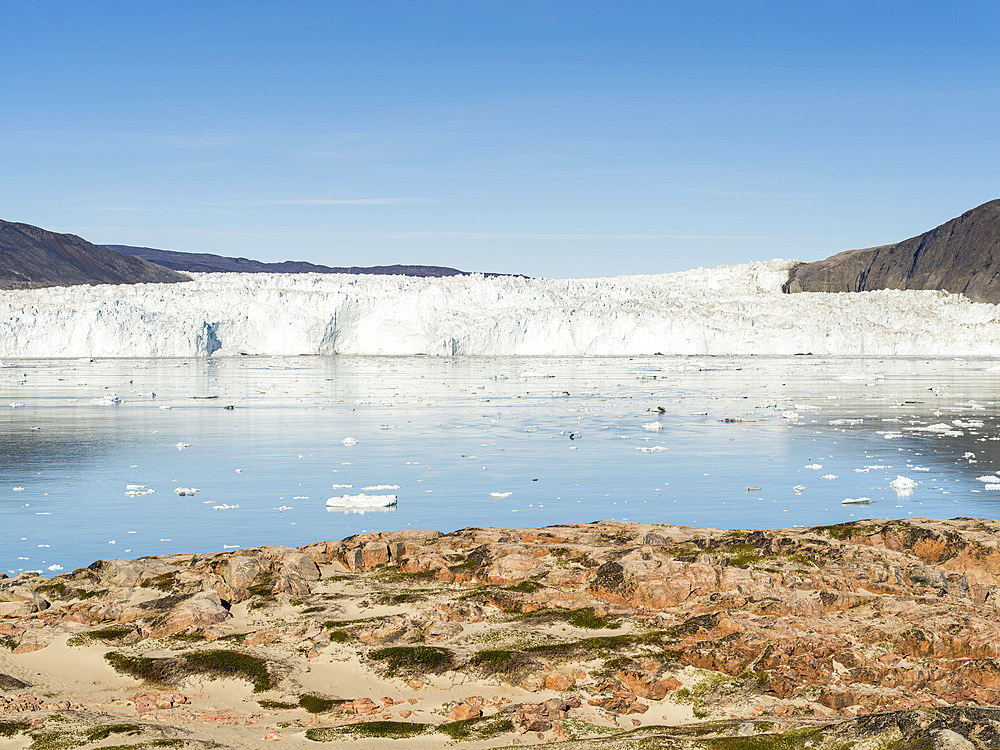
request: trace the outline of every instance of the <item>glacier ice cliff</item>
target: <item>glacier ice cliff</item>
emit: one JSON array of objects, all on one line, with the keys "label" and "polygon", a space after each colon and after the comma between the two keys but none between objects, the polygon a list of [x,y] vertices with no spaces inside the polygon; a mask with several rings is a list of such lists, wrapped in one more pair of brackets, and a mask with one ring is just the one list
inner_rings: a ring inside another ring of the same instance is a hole
[{"label": "glacier ice cliff", "polygon": [[435,278],[309,274],[194,274],[194,281],[184,283],[60,287],[0,292],[0,357],[59,357],[232,356],[242,354],[495,355],[765,354],[900,355],[1000,355],[1000,307],[937,291],[882,291],[834,294],[782,294],[781,287],[795,261],[775,260],[658,275],[558,280],[471,276]]}]

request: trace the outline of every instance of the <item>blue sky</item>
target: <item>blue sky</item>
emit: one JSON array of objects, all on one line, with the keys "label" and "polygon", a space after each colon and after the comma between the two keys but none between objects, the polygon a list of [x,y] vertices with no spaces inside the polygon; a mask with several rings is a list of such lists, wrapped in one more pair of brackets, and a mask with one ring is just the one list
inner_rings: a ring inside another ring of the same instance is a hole
[{"label": "blue sky", "polygon": [[417,263],[555,277],[650,273],[776,257],[815,259],[846,249],[881,244],[913,236],[1000,194],[1000,3],[803,1],[785,2],[394,1],[318,2],[34,2],[6,4],[0,67],[0,217],[78,234],[92,241],[342,265]]}]

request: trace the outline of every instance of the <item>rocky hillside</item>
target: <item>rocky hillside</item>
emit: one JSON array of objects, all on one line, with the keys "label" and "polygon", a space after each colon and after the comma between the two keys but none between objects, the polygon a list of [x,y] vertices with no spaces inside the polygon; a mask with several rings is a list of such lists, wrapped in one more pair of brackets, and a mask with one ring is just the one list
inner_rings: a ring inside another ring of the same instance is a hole
[{"label": "rocky hillside", "polygon": [[171,283],[191,280],[187,276],[138,258],[130,257],[90,243],[75,235],[55,233],[27,224],[0,221],[0,289],[18,289],[89,284]]},{"label": "rocky hillside", "polygon": [[266,262],[239,257],[235,258],[205,253],[189,253],[123,245],[109,245],[105,247],[120,253],[140,258],[179,271],[205,272],[264,273],[309,273],[399,275],[425,277],[441,277],[463,275],[467,273],[454,268],[422,265],[398,265],[363,267],[333,267],[300,261]]},{"label": "rocky hillside", "polygon": [[25,737],[36,748],[58,736],[64,747],[87,746],[95,738],[139,748],[183,740],[185,747],[256,747],[262,739],[304,748],[319,740],[331,747],[387,747],[436,748],[457,740],[477,749],[562,740],[572,749],[617,748],[731,750],[867,748],[1000,748],[1000,669],[1000,522],[986,519],[872,521],[773,531],[728,531],[615,522],[530,529],[471,528],[448,534],[420,531],[371,533],[299,548],[268,547],[222,553],[108,560],[47,580],[30,573],[0,581],[0,675],[0,735]]},{"label": "rocky hillside", "polygon": [[939,289],[963,294],[975,302],[1000,303],[1000,200],[994,200],[969,211],[925,233],[898,243],[877,247],[843,252],[821,261],[801,264],[791,269],[788,280],[782,289],[786,292],[852,292],[885,289]]}]

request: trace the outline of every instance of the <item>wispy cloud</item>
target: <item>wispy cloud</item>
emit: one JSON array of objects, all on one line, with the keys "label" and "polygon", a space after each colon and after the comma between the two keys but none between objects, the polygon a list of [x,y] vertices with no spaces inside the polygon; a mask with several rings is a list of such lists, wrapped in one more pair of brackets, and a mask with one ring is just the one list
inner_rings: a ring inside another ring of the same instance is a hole
[{"label": "wispy cloud", "polygon": [[536,240],[721,240],[769,240],[782,239],[778,237],[747,235],[672,234],[656,234],[580,233],[543,233],[440,231],[405,231],[387,233],[389,237],[395,239],[422,239],[427,238],[450,239],[497,239]]}]

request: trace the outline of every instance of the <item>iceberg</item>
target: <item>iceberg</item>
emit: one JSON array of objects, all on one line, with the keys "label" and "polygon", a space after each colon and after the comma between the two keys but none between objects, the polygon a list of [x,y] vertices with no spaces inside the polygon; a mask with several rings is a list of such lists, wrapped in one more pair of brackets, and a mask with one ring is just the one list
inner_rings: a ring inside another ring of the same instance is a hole
[{"label": "iceberg", "polygon": [[[889,290],[854,293],[781,293],[793,260],[776,260],[666,274],[585,279],[539,279],[474,275],[438,278],[323,274],[192,274],[193,281],[173,284],[100,285],[0,291],[0,358],[57,357],[188,357],[256,355],[640,355],[795,354],[876,356],[925,355],[1000,356],[1000,309],[941,291]],[[543,375],[526,369],[522,377]]]},{"label": "iceberg", "polygon": [[340,508],[381,508],[395,506],[397,503],[396,495],[392,494],[378,495],[368,495],[363,492],[357,495],[345,495],[328,498],[326,502],[327,507]]}]

